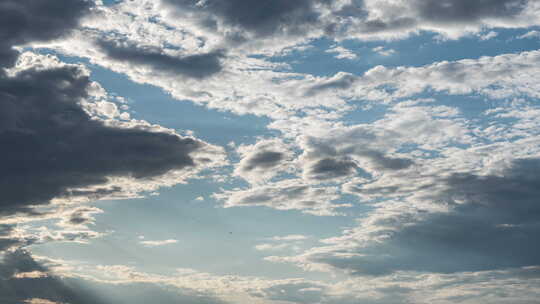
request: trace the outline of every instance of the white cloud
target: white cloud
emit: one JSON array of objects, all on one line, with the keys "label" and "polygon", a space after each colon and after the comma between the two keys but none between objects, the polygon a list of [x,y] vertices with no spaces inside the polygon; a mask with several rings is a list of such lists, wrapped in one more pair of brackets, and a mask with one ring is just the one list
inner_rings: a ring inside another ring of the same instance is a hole
[{"label": "white cloud", "polygon": [[518,39],[529,39],[540,38],[540,32],[535,30],[532,30],[520,36],[518,36]]},{"label": "white cloud", "polygon": [[178,240],[170,239],[166,240],[150,241],[140,241],[140,245],[141,244],[146,247],[157,247],[167,245],[174,244],[178,243]]},{"label": "white cloud", "polygon": [[329,53],[335,53],[334,57],[338,59],[343,59],[354,60],[358,58],[358,55],[353,52],[352,50],[345,48],[341,46],[333,46],[324,52]]}]

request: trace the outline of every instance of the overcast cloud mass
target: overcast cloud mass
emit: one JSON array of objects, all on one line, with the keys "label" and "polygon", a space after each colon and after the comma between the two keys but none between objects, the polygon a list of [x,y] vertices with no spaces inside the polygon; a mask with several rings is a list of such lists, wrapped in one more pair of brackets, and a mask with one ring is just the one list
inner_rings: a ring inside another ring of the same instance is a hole
[{"label": "overcast cloud mass", "polygon": [[419,303],[431,304],[536,303],[540,294],[540,150],[540,83],[540,3],[532,0],[411,0],[297,0],[200,0],[2,0],[0,8],[0,302],[10,304],[110,304],[115,303],[272,304],[374,304]]}]

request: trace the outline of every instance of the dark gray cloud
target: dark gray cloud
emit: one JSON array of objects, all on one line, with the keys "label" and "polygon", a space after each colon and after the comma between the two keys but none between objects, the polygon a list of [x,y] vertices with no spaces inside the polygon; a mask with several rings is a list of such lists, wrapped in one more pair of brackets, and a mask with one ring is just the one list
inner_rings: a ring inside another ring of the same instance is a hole
[{"label": "dark gray cloud", "polygon": [[66,303],[88,304],[93,303],[97,304],[108,303],[88,292],[74,290],[59,279],[48,275],[36,278],[17,278],[13,276],[19,273],[39,272],[44,274],[48,274],[48,269],[37,263],[28,252],[21,250],[5,254],[0,265],[0,302],[8,304],[20,304],[27,300],[35,298],[44,299],[57,302]]},{"label": "dark gray cloud", "polygon": [[11,235],[14,230],[15,226],[13,225],[0,224],[0,253],[4,252],[4,251],[12,248],[13,247],[17,247],[22,245],[23,244],[19,240],[12,237]]},{"label": "dark gray cloud", "polygon": [[358,250],[363,256],[344,258],[333,256],[322,257],[319,261],[357,273],[379,275],[401,270],[423,271],[444,273],[500,269],[536,265],[540,265],[540,245],[536,240],[540,232],[540,159],[522,159],[514,162],[512,167],[506,170],[502,176],[479,176],[471,174],[455,174],[448,178],[437,179],[435,186],[444,188],[440,191],[435,191],[424,199],[451,206],[451,212],[428,214],[422,219],[395,232],[384,231],[391,235],[383,242],[374,244]]},{"label": "dark gray cloud", "polygon": [[67,33],[71,29],[77,26],[81,17],[88,13],[94,2],[83,0],[64,0],[46,1],[24,0],[2,0],[0,3],[0,67],[12,66],[18,56],[17,52],[12,49],[12,46],[19,45],[35,41],[44,41],[58,38]]},{"label": "dark gray cloud", "polygon": [[276,34],[299,35],[305,34],[309,27],[318,25],[320,22],[320,14],[316,8],[316,5],[325,4],[331,2],[327,0],[262,0],[258,1],[246,0],[230,0],[226,1],[216,0],[209,0],[202,2],[195,0],[161,0],[166,4],[176,9],[179,13],[190,12],[197,14],[201,19],[201,24],[210,28],[215,28],[221,23],[225,24],[231,27],[238,27],[243,31],[247,31],[253,33],[258,37]]},{"label": "dark gray cloud", "polygon": [[131,43],[121,42],[115,42],[104,40],[100,40],[96,43],[100,49],[104,51],[107,56],[114,60],[131,63],[137,65],[144,65],[150,67],[154,70],[160,72],[176,74],[194,78],[202,79],[208,77],[221,71],[222,67],[221,59],[225,56],[223,51],[219,50],[209,53],[192,55],[181,57],[177,57],[166,54],[157,49],[147,48],[142,48]]},{"label": "dark gray cloud", "polygon": [[[75,188],[103,184],[108,176],[128,176],[138,179],[150,178],[161,175],[173,169],[179,169],[197,166],[190,154],[203,147],[203,143],[191,138],[182,138],[170,134],[153,132],[135,128],[128,129],[105,126],[102,122],[91,118],[79,105],[79,101],[86,98],[90,83],[88,77],[80,73],[78,68],[70,66],[43,71],[25,70],[12,77],[0,78],[0,144],[3,148],[0,152],[0,187],[2,194],[0,201],[0,214],[24,210],[28,205],[48,203],[54,197],[66,195],[77,195],[77,192],[69,192],[69,188]],[[93,193],[84,193],[84,195],[99,195],[112,189],[98,189]]]},{"label": "dark gray cloud", "polygon": [[323,158],[314,162],[310,164],[305,169],[307,175],[311,178],[319,180],[323,180],[337,178],[347,176],[356,173],[357,165],[354,161],[346,159],[327,158]]},{"label": "dark gray cloud", "polygon": [[63,224],[68,225],[85,225],[90,224],[94,222],[94,219],[92,215],[95,213],[100,213],[103,211],[99,209],[94,207],[79,207],[69,213],[65,219],[64,218]]},{"label": "dark gray cloud", "polygon": [[286,158],[286,154],[281,152],[269,151],[258,151],[246,159],[241,168],[240,167],[241,171],[248,172],[257,169],[269,169],[274,167],[278,165]]},{"label": "dark gray cloud", "polygon": [[302,158],[304,174],[305,177],[318,180],[325,180],[355,175],[359,175],[367,177],[371,171],[393,171],[405,169],[413,165],[413,161],[409,159],[389,156],[384,153],[370,147],[371,144],[377,140],[377,136],[364,130],[353,130],[345,133],[337,134],[332,137],[317,138],[313,137],[307,138],[305,142],[305,152]]},{"label": "dark gray cloud", "polygon": [[413,165],[414,163],[412,160],[404,158],[399,158],[389,157],[378,151],[368,150],[359,154],[369,159],[377,169],[386,170],[398,170],[405,169]]},{"label": "dark gray cloud", "polygon": [[527,4],[528,0],[478,0],[474,1],[464,0],[416,0],[415,4],[422,18],[428,20],[438,22],[472,22],[487,18],[509,18],[514,17],[520,14]]},{"label": "dark gray cloud", "polygon": [[347,73],[339,73],[334,77],[321,83],[316,84],[310,87],[304,92],[304,96],[311,97],[323,92],[337,89],[344,90],[349,88],[355,83],[358,78],[357,76]]}]

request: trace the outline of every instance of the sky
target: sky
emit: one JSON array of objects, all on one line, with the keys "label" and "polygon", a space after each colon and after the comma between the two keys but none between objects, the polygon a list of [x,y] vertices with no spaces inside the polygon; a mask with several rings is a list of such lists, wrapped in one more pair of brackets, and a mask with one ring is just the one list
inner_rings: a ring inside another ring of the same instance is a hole
[{"label": "sky", "polygon": [[11,304],[463,304],[536,304],[540,295],[540,99],[540,2],[531,0],[83,0],[1,0],[0,9],[0,303]]}]

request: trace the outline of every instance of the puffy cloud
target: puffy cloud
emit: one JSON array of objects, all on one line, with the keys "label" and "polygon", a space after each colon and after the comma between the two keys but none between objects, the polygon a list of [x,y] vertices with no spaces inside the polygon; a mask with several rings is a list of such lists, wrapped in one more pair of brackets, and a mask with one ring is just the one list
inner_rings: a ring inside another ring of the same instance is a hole
[{"label": "puffy cloud", "polygon": [[303,87],[304,96],[330,96],[335,94],[344,98],[348,98],[383,101],[391,101],[414,96],[429,90],[454,95],[481,94],[491,98],[499,99],[520,96],[538,97],[538,86],[529,80],[538,72],[538,64],[540,57],[540,51],[529,51],[516,54],[505,54],[492,57],[482,57],[478,59],[467,59],[456,61],[443,61],[420,67],[401,67],[389,68],[381,66],[377,66],[358,76],[348,73],[339,73],[331,77],[317,78],[296,84]]}]

